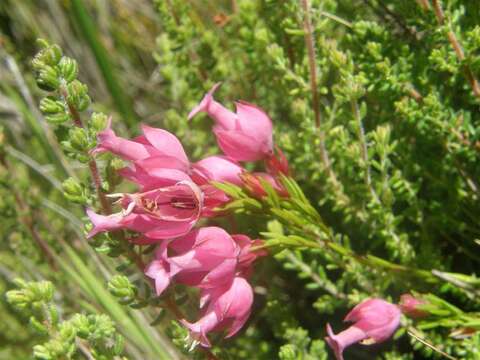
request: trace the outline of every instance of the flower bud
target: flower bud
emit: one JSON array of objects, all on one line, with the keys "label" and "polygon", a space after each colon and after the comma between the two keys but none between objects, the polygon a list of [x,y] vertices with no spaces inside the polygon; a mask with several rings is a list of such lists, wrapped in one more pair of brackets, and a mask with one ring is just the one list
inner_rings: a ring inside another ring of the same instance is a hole
[{"label": "flower bud", "polygon": [[101,131],[105,129],[107,125],[108,119],[107,115],[103,113],[93,113],[91,117],[90,126],[91,124],[92,129],[96,131],[97,132]]},{"label": "flower bud", "polygon": [[55,68],[48,65],[44,65],[39,71],[37,77],[37,85],[42,89],[48,91],[54,91],[58,89],[60,85],[60,82],[58,74]]},{"label": "flower bud", "polygon": [[53,125],[63,124],[64,123],[70,120],[70,116],[69,114],[65,112],[66,113],[62,113],[50,114],[45,116],[45,120],[49,123]]},{"label": "flower bud", "polygon": [[33,60],[33,66],[37,69],[43,65],[56,66],[59,62],[62,56],[62,49],[56,44],[52,45],[48,45],[48,43],[44,42],[40,45],[45,47],[37,54]]},{"label": "flower bud", "polygon": [[414,318],[420,318],[428,316],[428,312],[421,310],[422,305],[426,305],[427,303],[426,301],[420,298],[415,297],[410,294],[403,294],[400,299],[399,306],[403,314],[409,317]]},{"label": "flower bud", "polygon": [[39,107],[42,113],[46,114],[50,114],[65,113],[65,106],[63,102],[57,100],[53,97],[44,97],[40,102],[40,103]]},{"label": "flower bud", "polygon": [[136,289],[127,277],[122,275],[115,275],[108,283],[108,289],[111,294],[117,298],[132,299],[134,298],[136,293]]},{"label": "flower bud", "polygon": [[69,131],[69,137],[71,146],[76,150],[84,152],[88,150],[90,146],[90,142],[87,133],[85,129],[77,127],[75,127]]},{"label": "flower bud", "polygon": [[78,181],[70,177],[70,178],[66,179],[62,184],[62,187],[64,192],[64,196],[69,200],[76,203],[85,204],[87,200],[84,192],[84,188],[82,186]]},{"label": "flower bud", "polygon": [[72,325],[77,329],[77,334],[80,338],[84,338],[87,337],[90,332],[90,325],[89,320],[87,316],[83,314],[75,314],[71,320]]},{"label": "flower bud", "polygon": [[68,91],[67,102],[79,111],[83,111],[87,109],[90,104],[90,99],[88,95],[88,87],[84,84],[77,80],[73,80],[68,86]]},{"label": "flower bud", "polygon": [[58,66],[59,66],[60,76],[66,80],[68,84],[69,83],[76,79],[76,78],[78,74],[78,65],[76,61],[74,59],[67,57],[63,56],[65,57],[62,57]]}]

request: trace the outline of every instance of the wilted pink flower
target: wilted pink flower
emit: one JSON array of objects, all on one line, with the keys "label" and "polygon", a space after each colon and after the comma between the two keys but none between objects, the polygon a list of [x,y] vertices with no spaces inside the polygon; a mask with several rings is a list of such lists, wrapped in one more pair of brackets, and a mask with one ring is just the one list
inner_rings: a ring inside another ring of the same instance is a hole
[{"label": "wilted pink flower", "polygon": [[202,194],[199,188],[191,181],[180,181],[168,186],[158,187],[152,190],[140,193],[128,194],[114,194],[119,197],[124,210],[119,213],[107,216],[99,215],[88,209],[87,214],[94,226],[88,235],[89,238],[101,232],[125,229],[139,232],[152,239],[168,239],[184,235],[194,226],[200,215],[202,207]]},{"label": "wilted pink flower", "polygon": [[427,316],[428,314],[427,312],[420,309],[421,306],[427,304],[426,300],[416,298],[410,294],[403,294],[400,299],[399,306],[402,312],[406,315],[412,318],[419,318]]},{"label": "wilted pink flower", "polygon": [[344,320],[347,322],[354,322],[354,324],[347,329],[335,335],[332,330],[329,324],[327,324],[327,334],[326,341],[335,353],[337,360],[343,360],[343,352],[346,347],[359,342],[366,345],[385,341],[391,337],[399,326],[401,314],[400,310],[397,306],[381,299],[373,298],[364,301],[354,307]]},{"label": "wilted pink flower", "polygon": [[245,102],[236,102],[236,113],[232,112],[213,99],[213,94],[220,84],[216,84],[205,96],[199,104],[190,113],[188,117],[190,119],[200,112],[205,112],[215,121],[215,125],[213,129],[219,146],[226,155],[237,161],[254,161],[264,159],[273,153],[272,123],[269,117],[263,110],[256,106]]},{"label": "wilted pink flower", "polygon": [[[231,282],[235,275],[240,248],[229,234],[221,228],[215,227],[204,227],[190,232],[186,236],[163,242],[157,251],[155,258],[148,266],[146,270],[146,275],[155,280],[157,295],[161,294],[174,277],[177,283],[204,288],[218,287]],[[169,255],[168,249],[174,253]]]},{"label": "wilted pink flower", "polygon": [[200,344],[205,347],[210,347],[211,345],[207,337],[208,332],[228,330],[226,338],[232,337],[240,330],[247,320],[250,314],[253,301],[253,290],[247,281],[241,277],[235,277],[231,282],[219,287],[202,290],[201,308],[208,304],[208,305],[202,313],[202,317],[196,323],[190,323],[185,320],[180,321],[189,330],[192,343],[192,347]]}]

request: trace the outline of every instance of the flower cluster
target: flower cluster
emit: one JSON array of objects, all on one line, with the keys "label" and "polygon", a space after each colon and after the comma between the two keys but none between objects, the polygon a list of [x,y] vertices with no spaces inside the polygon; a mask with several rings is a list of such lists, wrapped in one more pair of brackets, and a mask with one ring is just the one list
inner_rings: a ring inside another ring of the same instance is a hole
[{"label": "flower cluster", "polygon": [[[207,337],[208,332],[227,330],[227,338],[239,331],[249,317],[253,299],[253,290],[247,280],[251,271],[254,260],[265,252],[251,250],[255,246],[261,245],[259,240],[253,240],[244,234],[231,235],[219,227],[208,227],[194,228],[200,218],[222,215],[216,210],[229,201],[229,197],[211,182],[226,182],[244,187],[254,195],[262,196],[266,194],[261,182],[266,181],[283,196],[288,195],[277,180],[278,174],[288,174],[288,162],[279,149],[274,150],[272,134],[272,122],[263,110],[245,102],[236,102],[236,112],[232,112],[213,99],[213,93],[218,87],[218,83],[189,114],[189,119],[200,112],[206,112],[215,122],[213,131],[224,156],[211,156],[194,163],[190,162],[179,140],[167,131],[142,125],[142,135],[131,140],[118,137],[108,124],[107,128],[98,135],[98,143],[93,153],[110,152],[127,161],[129,165],[119,171],[121,175],[138,186],[138,192],[110,194],[122,208],[120,212],[108,215],[97,214],[91,210],[86,211],[94,227],[87,236],[92,237],[98,233],[126,229],[139,234],[130,240],[139,245],[159,243],[154,258],[144,272],[154,283],[157,295],[161,295],[172,282],[198,288],[200,292],[201,319],[194,323],[182,320],[182,324],[189,329],[193,343],[208,347],[210,343]],[[267,173],[247,173],[238,162],[265,160]]]}]

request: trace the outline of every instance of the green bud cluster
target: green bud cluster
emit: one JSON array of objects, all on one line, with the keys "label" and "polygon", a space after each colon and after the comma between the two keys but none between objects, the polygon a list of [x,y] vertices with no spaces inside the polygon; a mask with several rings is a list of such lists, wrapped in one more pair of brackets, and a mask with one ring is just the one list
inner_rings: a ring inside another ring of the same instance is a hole
[{"label": "green bud cluster", "polygon": [[108,289],[111,294],[119,299],[122,303],[127,304],[133,302],[137,293],[137,289],[130,281],[126,276],[120,275],[115,275],[108,283]]},{"label": "green bud cluster", "polygon": [[66,198],[71,201],[79,204],[86,205],[88,202],[90,195],[88,189],[84,185],[74,178],[70,177],[70,178],[66,179],[62,184],[63,193]]},{"label": "green bud cluster", "polygon": [[34,345],[33,350],[33,358],[40,360],[70,359],[80,352],[88,352],[94,359],[112,360],[123,353],[124,339],[117,331],[113,322],[108,316],[92,314],[88,315],[82,314],[74,314],[69,320],[61,321],[58,315],[58,311],[53,301],[55,288],[49,281],[27,282],[23,280],[15,280],[19,290],[12,290],[7,292],[7,301],[23,314],[30,317],[30,323],[33,328],[48,336],[49,340],[42,344]]},{"label": "green bud cluster", "polygon": [[[40,101],[39,107],[46,120],[53,125],[62,126],[69,126],[67,137],[60,142],[69,156],[83,163],[87,163],[91,158],[89,151],[96,146],[96,139],[98,132],[104,129],[108,120],[106,115],[101,113],[93,113],[88,121],[83,124],[80,115],[83,111],[87,110],[91,103],[87,85],[78,80],[78,65],[75,60],[62,54],[61,48],[57,45],[50,45],[45,40],[40,40],[41,49],[32,62],[35,71],[37,83],[40,88],[51,93]],[[68,125],[73,121],[74,127]]]},{"label": "green bud cluster", "polygon": [[52,301],[55,289],[52,283],[47,281],[33,282],[26,282],[21,279],[15,279],[15,284],[21,289],[8,291],[6,294],[7,301],[14,307],[22,311],[24,310],[37,311],[41,309],[44,303],[48,303]]}]

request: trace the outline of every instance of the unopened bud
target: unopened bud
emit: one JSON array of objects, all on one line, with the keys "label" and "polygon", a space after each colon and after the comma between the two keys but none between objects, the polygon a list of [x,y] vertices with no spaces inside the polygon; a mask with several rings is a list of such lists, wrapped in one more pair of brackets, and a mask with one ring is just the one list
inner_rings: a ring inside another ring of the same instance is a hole
[{"label": "unopened bud", "polygon": [[65,56],[61,58],[59,65],[60,76],[66,80],[69,83],[76,79],[76,78],[78,74],[78,65],[76,61],[73,59]]},{"label": "unopened bud", "polygon": [[91,127],[97,132],[104,130],[107,124],[108,118],[106,114],[102,113],[93,113],[91,119]]},{"label": "unopened bud", "polygon": [[115,275],[108,283],[108,289],[111,294],[118,298],[130,299],[134,298],[136,293],[136,289],[127,277],[122,275]]},{"label": "unopened bud", "polygon": [[69,200],[73,202],[82,204],[86,203],[86,198],[85,194],[84,189],[80,183],[76,180],[72,178],[69,178],[63,182],[62,185],[64,196]]},{"label": "unopened bud", "polygon": [[77,80],[73,80],[68,86],[68,92],[67,101],[70,105],[74,107],[79,111],[83,111],[87,109],[90,104],[90,99],[88,95],[88,87],[84,84]]},{"label": "unopened bud", "polygon": [[409,317],[414,318],[420,318],[428,316],[427,312],[421,309],[422,305],[426,305],[427,303],[426,301],[420,298],[415,297],[410,294],[403,294],[400,299],[399,306],[403,314]]},{"label": "unopened bud", "polygon": [[63,102],[59,101],[52,97],[44,97],[40,102],[40,103],[39,107],[42,113],[46,114],[50,114],[65,113],[65,105]]},{"label": "unopened bud", "polygon": [[70,120],[70,116],[69,113],[63,112],[65,113],[59,113],[47,115],[45,117],[46,121],[54,125],[56,125],[64,123]]},{"label": "unopened bud", "polygon": [[70,144],[73,149],[84,152],[88,150],[89,150],[89,146],[90,142],[89,143],[88,135],[85,129],[77,127],[75,127],[69,131]]},{"label": "unopened bud", "polygon": [[60,84],[59,77],[58,79],[58,74],[54,67],[46,65],[39,69],[37,79],[37,83],[40,88],[47,91],[53,91],[58,89]]}]

